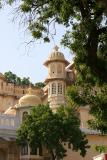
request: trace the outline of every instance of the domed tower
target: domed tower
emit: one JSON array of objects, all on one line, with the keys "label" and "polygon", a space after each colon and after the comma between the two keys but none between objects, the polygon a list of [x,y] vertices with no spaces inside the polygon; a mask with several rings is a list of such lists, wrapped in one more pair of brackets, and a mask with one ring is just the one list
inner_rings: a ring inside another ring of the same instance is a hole
[{"label": "domed tower", "polygon": [[64,104],[65,104],[65,97],[66,81],[66,74],[65,67],[70,63],[66,60],[65,59],[63,53],[62,53],[58,51],[58,48],[59,47],[55,46],[52,52],[48,58],[48,59],[44,64],[48,69],[48,76],[46,80],[45,81],[46,85],[47,83],[48,91],[48,101],[50,104],[50,106],[54,112],[57,109],[59,105]]}]

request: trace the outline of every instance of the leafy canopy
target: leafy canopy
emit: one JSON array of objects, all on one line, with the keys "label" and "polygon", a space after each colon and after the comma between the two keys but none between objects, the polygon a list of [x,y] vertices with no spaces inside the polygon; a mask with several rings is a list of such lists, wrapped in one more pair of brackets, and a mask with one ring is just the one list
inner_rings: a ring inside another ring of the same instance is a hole
[{"label": "leafy canopy", "polygon": [[21,78],[19,77],[15,74],[10,71],[6,72],[5,71],[4,75],[6,79],[9,83],[13,83],[17,85],[30,85],[30,83],[31,83],[29,79],[31,78],[27,77],[28,78],[25,77]]},{"label": "leafy canopy", "polygon": [[42,88],[46,85],[42,82],[38,82],[34,84],[31,82],[29,77],[24,77],[22,78],[18,76],[10,71],[6,72],[5,71],[4,75],[6,79],[9,83],[12,83],[16,85],[25,85],[30,86],[30,85],[34,87]]},{"label": "leafy canopy", "polygon": [[84,156],[85,156],[86,152],[86,150],[88,147],[87,143],[88,143],[84,133],[80,130],[80,119],[79,121],[76,111],[68,107],[65,108],[63,107],[60,108],[57,113],[53,113],[51,109],[50,109],[48,105],[38,105],[32,109],[30,113],[27,117],[23,122],[17,132],[17,140],[18,144],[22,145],[27,142],[28,143],[34,148],[38,148],[41,146],[46,148],[49,152],[53,159],[53,160],[56,158],[62,159],[66,154],[66,150],[64,145],[62,144],[64,143],[71,144],[72,146],[72,150],[78,151],[79,150],[81,155]]},{"label": "leafy canopy", "polygon": [[[24,23],[26,23],[34,38],[38,39],[42,38],[46,42],[50,42],[50,35],[54,35],[56,32],[56,23],[60,25],[60,24],[66,27],[67,32],[63,37],[62,44],[67,47],[72,51],[75,56],[74,60],[75,66],[76,71],[77,69],[77,80],[74,85],[69,92],[69,94],[73,102],[78,106],[83,105],[90,105],[90,113],[94,116],[94,120],[89,121],[90,126],[95,129],[101,130],[103,133],[107,131],[107,72],[107,0],[22,0],[17,2],[19,11],[23,14],[24,18]],[[16,0],[8,0],[8,4],[12,4]],[[51,26],[55,29],[53,30]]]}]

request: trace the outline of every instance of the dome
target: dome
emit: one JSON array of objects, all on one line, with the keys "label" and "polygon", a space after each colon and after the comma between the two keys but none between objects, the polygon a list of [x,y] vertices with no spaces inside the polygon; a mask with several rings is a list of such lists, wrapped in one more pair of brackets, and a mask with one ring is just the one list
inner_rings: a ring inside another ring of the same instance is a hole
[{"label": "dome", "polygon": [[66,64],[67,65],[70,63],[66,60],[65,59],[64,55],[62,55],[64,54],[58,51],[59,47],[57,46],[56,45],[53,49],[52,53],[49,55],[48,60],[43,64],[47,66],[48,66],[49,63],[53,61],[60,61]]},{"label": "dome", "polygon": [[23,96],[23,97],[19,99],[19,105],[22,106],[34,106],[40,104],[41,104],[41,100],[38,96],[34,95],[27,95]]},{"label": "dome", "polygon": [[63,53],[62,53],[58,51],[58,47],[56,45],[52,52],[48,58],[48,60],[65,60]]},{"label": "dome", "polygon": [[42,103],[41,100],[41,98],[39,96],[35,95],[31,92],[32,89],[31,88],[27,91],[29,91],[29,93],[19,99],[19,107],[24,106],[34,106]]}]

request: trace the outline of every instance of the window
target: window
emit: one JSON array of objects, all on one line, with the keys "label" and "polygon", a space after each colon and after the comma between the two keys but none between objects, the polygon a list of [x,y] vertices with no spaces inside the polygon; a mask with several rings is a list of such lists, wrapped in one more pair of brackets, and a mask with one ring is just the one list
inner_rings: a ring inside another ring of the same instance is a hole
[{"label": "window", "polygon": [[55,73],[55,65],[53,63],[50,68],[50,70],[52,74],[52,77]]},{"label": "window", "polygon": [[62,94],[62,84],[60,83],[58,83],[58,94]]},{"label": "window", "polygon": [[28,145],[26,144],[22,146],[21,149],[21,155],[28,155]]},{"label": "window", "polygon": [[71,149],[71,145],[72,144],[68,143],[68,149]]},{"label": "window", "polygon": [[33,147],[30,147],[30,155],[37,155],[37,148]]},{"label": "window", "polygon": [[56,94],[56,83],[52,83],[52,94]]},{"label": "window", "polygon": [[38,155],[42,156],[42,146],[40,146],[37,148],[36,149],[33,145],[33,147],[30,147],[30,155]]},{"label": "window", "polygon": [[57,69],[57,73],[60,74],[62,73],[62,68],[61,64],[58,64]]}]

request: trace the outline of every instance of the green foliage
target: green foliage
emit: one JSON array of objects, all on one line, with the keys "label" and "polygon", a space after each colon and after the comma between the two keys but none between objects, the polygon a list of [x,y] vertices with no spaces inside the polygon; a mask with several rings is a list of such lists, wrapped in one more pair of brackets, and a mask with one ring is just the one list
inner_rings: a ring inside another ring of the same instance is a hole
[{"label": "green foliage", "polygon": [[[25,21],[28,25],[28,28],[31,32],[33,37],[37,39],[41,38],[46,42],[50,42],[50,35],[54,35],[56,31],[55,24],[60,24],[66,27],[67,31],[62,40],[62,44],[67,47],[72,51],[75,56],[74,60],[75,66],[76,71],[77,69],[77,80],[74,86],[69,93],[72,100],[74,104],[78,106],[83,105],[90,105],[90,112],[94,117],[95,119],[89,122],[90,126],[103,132],[107,132],[107,125],[106,121],[107,121],[106,115],[107,111],[106,112],[107,101],[106,103],[107,95],[107,37],[107,0],[49,0],[21,0],[21,4],[19,0],[19,10],[26,16]],[[53,27],[54,29],[54,33],[51,33]],[[10,4],[14,0],[9,0]]]},{"label": "green foliage", "polygon": [[99,145],[95,146],[95,150],[101,154],[101,153],[105,153],[107,150],[107,146],[97,146]]},{"label": "green foliage", "polygon": [[72,144],[72,150],[78,151],[79,150],[81,155],[84,156],[85,156],[86,152],[86,150],[89,146],[87,144],[88,141],[87,140],[84,133],[80,130],[80,121],[78,118],[78,116],[75,110],[68,107],[64,108],[64,107],[59,108],[59,110],[55,113],[52,112],[48,105],[38,105],[32,109],[30,113],[23,123],[21,125],[17,132],[17,140],[18,144],[23,145],[26,141],[34,148],[36,148],[40,146],[45,147],[49,152],[54,160],[57,159],[55,158],[62,159],[66,154],[66,150],[64,145],[63,144],[63,143]]},{"label": "green foliage", "polygon": [[[63,45],[67,47],[74,52],[75,56],[75,63],[78,68],[79,66],[80,65],[84,65],[84,64],[88,67],[89,67],[91,72],[96,75],[97,78],[100,78],[101,81],[106,81],[107,83],[107,75],[106,77],[107,69],[107,51],[106,53],[107,47],[107,1],[105,0],[71,0],[73,1],[65,0],[30,0],[20,0],[22,1],[17,1],[17,5],[19,5],[19,9],[22,14],[23,12],[25,23],[26,23],[34,38],[38,39],[42,38],[45,42],[49,42],[50,40],[50,35],[54,35],[56,31],[55,25],[56,23],[61,24],[66,27],[67,32],[66,33],[63,38],[62,43]],[[9,0],[7,1],[10,5],[11,4],[16,1],[14,0]],[[51,31],[54,30],[54,32]]]},{"label": "green foliage", "polygon": [[78,80],[73,86],[68,89],[67,95],[73,102],[77,107],[89,105],[90,107],[90,114],[95,118],[93,119],[88,121],[89,126],[93,129],[98,130],[100,130],[103,134],[106,133],[107,133],[107,101],[107,84],[100,84],[102,85],[97,84],[91,83],[91,80],[87,82],[84,80],[85,81]]},{"label": "green foliage", "polygon": [[29,77],[25,78],[27,77],[23,77],[21,81],[21,84],[24,85],[30,85],[31,84],[30,79]]},{"label": "green foliage", "polygon": [[17,79],[16,81],[17,77],[18,79],[18,83],[20,80],[20,78],[15,75],[17,74],[15,74],[10,71],[6,72],[4,74],[5,77],[8,82],[16,84]]},{"label": "green foliage", "polygon": [[15,74],[10,71],[6,72],[5,71],[4,75],[6,79],[9,83],[13,83],[17,85],[30,85],[31,83],[29,79],[29,76],[28,78],[24,77],[22,79]]},{"label": "green foliage", "polygon": [[23,12],[27,12],[31,11],[31,7],[26,3],[25,3],[21,5],[21,9]]},{"label": "green foliage", "polygon": [[41,88],[45,87],[45,84],[42,82],[37,82],[37,84],[36,82],[34,86]]},{"label": "green foliage", "polygon": [[46,85],[42,82],[38,82],[34,84],[31,82],[29,77],[26,78],[26,77],[21,78],[19,77],[15,74],[10,71],[6,72],[5,71],[4,75],[6,79],[9,83],[12,83],[16,85],[25,85],[29,86],[30,85],[35,86],[41,88],[42,88]]}]

